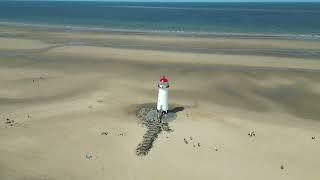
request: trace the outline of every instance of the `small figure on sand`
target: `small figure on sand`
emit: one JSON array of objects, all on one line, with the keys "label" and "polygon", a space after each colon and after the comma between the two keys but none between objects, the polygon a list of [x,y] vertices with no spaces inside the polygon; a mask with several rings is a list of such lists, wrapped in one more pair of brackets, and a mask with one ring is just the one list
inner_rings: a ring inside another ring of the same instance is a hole
[{"label": "small figure on sand", "polygon": [[101,103],[105,102],[102,100],[97,100],[96,102]]},{"label": "small figure on sand", "polygon": [[8,125],[13,126],[18,123],[15,122],[15,120],[11,120],[8,118],[6,118],[6,120],[5,124],[10,124]]},{"label": "small figure on sand", "polygon": [[157,114],[157,119],[160,124],[162,121],[163,116],[165,113],[162,108],[162,104],[160,107],[160,109]]},{"label": "small figure on sand", "polygon": [[198,141],[198,147],[200,147],[200,143]]},{"label": "small figure on sand", "polygon": [[184,137],[184,140],[185,144],[188,144],[188,142]]},{"label": "small figure on sand", "polygon": [[218,150],[217,146],[214,146],[214,150],[217,151],[218,151]]},{"label": "small figure on sand", "polygon": [[248,136],[253,137],[251,136],[255,136],[255,132],[254,131],[250,131],[252,132],[248,133]]},{"label": "small figure on sand", "polygon": [[86,159],[90,160],[92,157],[92,155],[87,153],[86,152],[85,157]]},{"label": "small figure on sand", "polygon": [[190,140],[193,140],[191,136],[190,135]]},{"label": "small figure on sand", "polygon": [[283,171],[284,167],[282,164],[280,167]]},{"label": "small figure on sand", "polygon": [[8,124],[12,123],[11,122],[9,118],[7,118],[5,123]]},{"label": "small figure on sand", "polygon": [[102,132],[101,135],[108,135],[108,132],[106,131],[104,132]]},{"label": "small figure on sand", "polygon": [[126,132],[122,132],[117,135],[119,136],[126,136]]},{"label": "small figure on sand", "polygon": [[315,140],[317,138],[314,136],[312,136],[312,140]]}]

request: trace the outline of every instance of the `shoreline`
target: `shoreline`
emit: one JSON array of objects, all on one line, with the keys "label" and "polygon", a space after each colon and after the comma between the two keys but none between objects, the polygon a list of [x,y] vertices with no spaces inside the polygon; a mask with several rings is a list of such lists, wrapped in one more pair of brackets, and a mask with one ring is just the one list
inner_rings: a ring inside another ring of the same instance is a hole
[{"label": "shoreline", "polygon": [[48,30],[55,31],[74,32],[105,33],[109,33],[131,35],[156,35],[165,36],[188,37],[211,38],[231,38],[254,39],[268,39],[291,40],[297,40],[316,41],[320,41],[320,34],[296,34],[274,33],[264,33],[266,34],[258,33],[236,33],[214,32],[200,32],[202,31],[197,32],[178,30],[174,31],[164,30],[155,30],[129,29],[113,28],[101,27],[97,27],[91,26],[93,27],[73,25],[54,24],[34,23],[13,22],[1,21],[0,19],[0,26],[4,26],[20,28],[22,27],[33,28],[42,28]]}]

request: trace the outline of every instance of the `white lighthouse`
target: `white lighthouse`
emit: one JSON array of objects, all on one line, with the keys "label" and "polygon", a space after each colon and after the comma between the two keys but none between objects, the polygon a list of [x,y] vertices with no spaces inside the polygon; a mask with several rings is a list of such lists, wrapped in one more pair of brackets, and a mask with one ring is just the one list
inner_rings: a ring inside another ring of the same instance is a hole
[{"label": "white lighthouse", "polygon": [[168,79],[164,76],[162,76],[159,81],[158,85],[159,89],[158,98],[157,107],[157,111],[163,113],[168,113],[168,92],[169,84]]}]

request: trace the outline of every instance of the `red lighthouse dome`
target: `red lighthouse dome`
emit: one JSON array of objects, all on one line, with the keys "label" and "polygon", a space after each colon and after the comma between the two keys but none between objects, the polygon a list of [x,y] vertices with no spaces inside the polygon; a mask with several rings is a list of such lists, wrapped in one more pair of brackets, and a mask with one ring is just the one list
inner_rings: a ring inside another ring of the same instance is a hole
[{"label": "red lighthouse dome", "polygon": [[168,83],[168,79],[164,76],[163,75],[160,79],[160,82],[163,83]]},{"label": "red lighthouse dome", "polygon": [[158,86],[160,88],[169,88],[169,86],[168,79],[164,76],[162,76],[159,81]]}]

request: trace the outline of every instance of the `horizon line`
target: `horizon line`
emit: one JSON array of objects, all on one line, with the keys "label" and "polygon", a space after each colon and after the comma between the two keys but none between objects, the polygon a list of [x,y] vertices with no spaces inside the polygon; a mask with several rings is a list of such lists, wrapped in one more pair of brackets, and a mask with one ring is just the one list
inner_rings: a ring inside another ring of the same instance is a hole
[{"label": "horizon line", "polygon": [[234,0],[230,1],[205,1],[207,0],[201,1],[179,1],[181,0],[175,1],[164,1],[158,0],[160,1],[141,0],[134,1],[122,0],[117,1],[115,0],[0,0],[0,2],[10,2],[14,1],[19,2],[104,2],[123,3],[137,3],[141,2],[154,3],[320,3],[320,0],[314,1],[310,1],[292,0],[289,1],[285,0],[279,0],[261,1],[238,1]]}]

